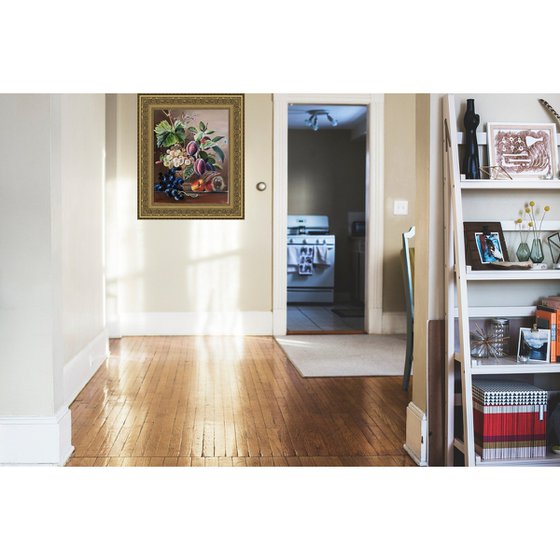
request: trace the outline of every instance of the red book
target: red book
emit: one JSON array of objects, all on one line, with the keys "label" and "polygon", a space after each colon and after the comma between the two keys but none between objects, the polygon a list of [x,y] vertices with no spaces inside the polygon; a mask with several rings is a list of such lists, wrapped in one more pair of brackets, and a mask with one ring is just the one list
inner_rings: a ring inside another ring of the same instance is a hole
[{"label": "red book", "polygon": [[556,362],[557,360],[558,349],[557,338],[557,314],[558,309],[544,305],[537,305],[536,312],[535,312],[537,327],[550,330],[551,339],[550,344],[550,362]]}]

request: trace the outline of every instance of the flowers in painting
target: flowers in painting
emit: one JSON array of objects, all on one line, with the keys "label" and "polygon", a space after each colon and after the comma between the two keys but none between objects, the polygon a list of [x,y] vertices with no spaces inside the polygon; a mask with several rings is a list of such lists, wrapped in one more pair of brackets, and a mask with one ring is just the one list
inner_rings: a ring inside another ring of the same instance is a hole
[{"label": "flowers in painting", "polygon": [[164,192],[171,198],[178,201],[183,200],[187,192],[214,192],[227,190],[226,182],[222,174],[224,162],[226,157],[223,148],[227,141],[224,136],[209,128],[208,122],[199,121],[198,126],[191,125],[193,117],[187,114],[183,113],[180,118],[174,118],[169,111],[163,111],[168,119],[160,121],[154,128],[156,147],[160,149],[159,158],[156,163],[160,163],[168,170],[164,173],[159,173],[158,180],[154,186],[155,190]]}]

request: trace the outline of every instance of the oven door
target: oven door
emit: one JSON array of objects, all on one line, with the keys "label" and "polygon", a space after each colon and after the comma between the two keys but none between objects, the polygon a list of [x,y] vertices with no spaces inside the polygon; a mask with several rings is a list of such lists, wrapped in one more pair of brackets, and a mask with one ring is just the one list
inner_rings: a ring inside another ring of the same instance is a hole
[{"label": "oven door", "polygon": [[[288,303],[305,302],[327,302],[332,303],[333,299],[335,270],[335,245],[327,245],[328,257],[328,265],[314,265],[312,274],[299,274],[298,267],[288,266],[287,278],[288,298]],[[292,244],[291,247],[310,246],[308,245],[298,245]]]}]

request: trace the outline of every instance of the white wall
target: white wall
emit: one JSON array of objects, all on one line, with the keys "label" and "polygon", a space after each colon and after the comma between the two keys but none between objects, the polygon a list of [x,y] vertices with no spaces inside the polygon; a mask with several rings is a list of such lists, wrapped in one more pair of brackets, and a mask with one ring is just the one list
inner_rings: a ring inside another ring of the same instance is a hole
[{"label": "white wall", "polygon": [[65,366],[64,370],[63,391],[65,404],[71,402],[99,367],[108,354],[108,340],[105,328],[104,211],[105,159],[105,95],[101,94],[60,95],[60,176],[62,199],[61,211],[63,312],[62,319]]},{"label": "white wall", "polygon": [[1,95],[0,100],[0,153],[2,157],[0,168],[0,251],[2,265],[0,271],[0,415],[52,415],[62,402],[60,391],[55,394],[54,376],[62,371],[61,321],[59,304],[61,291],[57,283],[60,267],[60,249],[58,233],[52,229],[60,211],[60,196],[59,185],[54,184],[51,192],[51,120],[55,120],[53,101],[49,95]]},{"label": "white wall", "polygon": [[104,329],[104,279],[103,244],[105,117],[105,95],[62,95],[61,157],[63,162],[61,171],[62,191],[63,272],[62,276],[64,293],[63,316],[64,344],[64,357],[66,363],[77,354]]},{"label": "white wall", "polygon": [[[112,334],[186,334],[198,332],[253,333],[271,332],[272,279],[272,95],[245,95],[245,220],[137,220],[137,116],[135,95],[109,95],[107,99],[108,113],[107,131],[108,143],[116,146],[116,161],[108,161],[107,226],[113,233],[108,252],[108,308],[113,319]],[[267,182],[268,188],[263,192],[256,191],[255,184],[260,181]]]},{"label": "white wall", "polygon": [[0,100],[0,151],[2,158],[0,175],[0,297],[0,463],[35,464],[62,464],[71,452],[71,421],[68,403],[83,386],[105,356],[106,342],[103,335],[103,285],[102,239],[103,205],[104,96],[42,95],[1,95]]}]

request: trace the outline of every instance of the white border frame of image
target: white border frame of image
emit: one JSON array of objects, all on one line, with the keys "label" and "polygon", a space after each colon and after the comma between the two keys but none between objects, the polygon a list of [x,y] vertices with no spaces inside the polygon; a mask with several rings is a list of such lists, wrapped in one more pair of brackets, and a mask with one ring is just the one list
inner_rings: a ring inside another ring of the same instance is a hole
[{"label": "white border frame of image", "polygon": [[[528,130],[545,131],[549,133],[550,137],[550,146],[551,166],[553,171],[551,179],[558,179],[558,147],[556,129],[556,123],[527,123],[487,122],[487,129],[488,166],[497,166],[502,165],[496,161],[496,155],[494,149],[494,137],[497,132],[503,130]],[[513,180],[543,179],[543,174],[527,173],[516,173],[506,169]]]},{"label": "white border frame of image", "polygon": [[[550,346],[551,336],[550,329],[537,329],[541,332],[547,332],[547,346],[546,359],[542,360],[528,359],[528,363],[549,363],[550,359]],[[517,357],[517,361],[519,362],[521,339],[523,332],[531,332],[531,328],[527,327],[520,327],[518,341]]]}]

